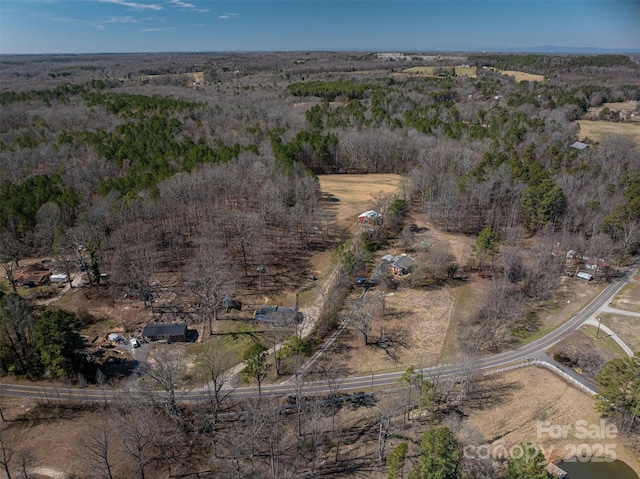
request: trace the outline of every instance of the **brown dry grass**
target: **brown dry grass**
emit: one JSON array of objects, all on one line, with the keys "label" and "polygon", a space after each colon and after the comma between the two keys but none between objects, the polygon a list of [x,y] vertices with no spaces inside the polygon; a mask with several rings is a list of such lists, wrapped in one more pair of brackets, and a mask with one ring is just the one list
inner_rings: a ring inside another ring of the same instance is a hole
[{"label": "brown dry grass", "polygon": [[[93,411],[79,408],[75,409],[69,408],[62,410],[55,409],[48,410],[36,409],[36,403],[30,400],[11,398],[2,398],[1,403],[4,415],[8,420],[7,427],[11,430],[17,431],[20,442],[18,448],[27,447],[32,451],[38,471],[37,477],[72,477],[76,474],[89,472],[86,456],[82,449],[83,437],[93,426],[109,420],[107,414],[99,410]],[[113,463],[119,463],[123,457],[120,447],[115,445],[110,451]],[[14,458],[13,467],[17,467],[17,462]],[[50,475],[41,474],[48,471]],[[117,472],[121,469],[116,466]]]},{"label": "brown dry grass", "polygon": [[[392,358],[384,349],[374,346],[365,346],[362,334],[354,330],[345,334],[335,352],[323,360],[324,364],[333,363],[352,374],[363,374],[403,369],[409,366],[424,366],[437,363],[441,358],[445,338],[451,337],[451,343],[455,343],[455,334],[449,334],[451,323],[459,321],[460,309],[453,310],[461,307],[468,311],[471,306],[466,300],[461,302],[458,297],[467,298],[468,286],[454,287],[427,290],[411,288],[408,278],[396,278],[398,289],[385,292],[385,317],[381,317],[381,287],[374,288],[367,294],[368,301],[374,304],[374,317],[372,321],[372,338],[376,339],[382,331],[397,333],[406,346],[397,349],[397,358]],[[336,211],[338,221],[348,226],[355,224],[355,211],[360,212],[369,208],[368,202],[373,192],[379,192],[383,185],[385,193],[394,191],[392,187],[399,183],[400,178],[393,175],[375,175],[377,181],[371,184],[364,183],[362,176],[352,175],[327,176],[322,179],[323,191],[327,191],[324,181],[329,179],[328,188],[338,201],[340,211]],[[418,260],[423,253],[418,245],[420,241],[445,244],[455,257],[458,263],[464,264],[471,250],[472,238],[440,231],[430,224],[425,214],[413,212],[407,221],[427,230],[414,235],[409,249],[405,250],[398,244],[378,253],[378,258],[386,254],[407,253]],[[357,289],[349,300],[354,301],[361,291]]]},{"label": "brown dry grass", "polygon": [[362,175],[348,174],[346,175],[319,175],[320,186],[322,191],[337,200],[333,209],[338,223],[343,224],[347,221],[355,225],[359,214],[372,208],[374,196],[393,194],[397,192],[404,177],[394,174],[374,174]]},{"label": "brown dry grass", "polygon": [[[617,102],[605,103],[600,106],[596,107],[590,107],[584,119],[593,120],[599,120],[599,114],[606,108],[612,111],[616,111],[628,114],[638,110],[640,107],[638,102],[632,101],[626,101],[624,102]],[[640,121],[640,118],[636,117],[627,117],[627,121]]]},{"label": "brown dry grass", "polygon": [[[381,348],[373,346],[364,346],[363,336],[358,332],[354,331],[346,338],[348,353],[344,359],[349,368],[350,373],[357,375],[401,370],[410,366],[419,367],[432,365],[438,362],[453,309],[453,291],[447,288],[428,292],[412,290],[403,288],[393,292],[387,292],[385,296],[385,315],[383,319],[380,309],[376,310],[372,323],[372,338],[376,339],[381,331],[393,332],[400,335],[406,346],[397,349],[398,358],[394,359]],[[368,294],[375,297],[382,294],[381,290],[373,290]]]},{"label": "brown dry grass", "polygon": [[508,70],[510,71],[500,71],[501,74],[514,77],[516,82],[527,81],[533,81],[537,82],[545,80],[543,75],[534,74],[518,71],[514,71]]},{"label": "brown dry grass", "polygon": [[[502,444],[508,448],[516,444],[531,442],[542,447],[548,452],[551,460],[562,459],[571,449],[570,444],[595,444],[612,443],[618,459],[622,460],[631,466],[636,472],[640,471],[636,453],[626,447],[624,441],[619,437],[612,439],[576,439],[575,421],[584,421],[588,424],[599,425],[601,419],[594,408],[594,398],[576,389],[551,372],[540,368],[530,367],[508,372],[498,377],[498,382],[509,386],[505,395],[499,403],[482,409],[469,411],[470,416],[465,422],[468,427],[480,433],[486,441],[494,445]],[[538,434],[537,421],[548,421],[552,424],[572,426],[565,439],[552,439],[549,434]]]},{"label": "brown dry grass", "polygon": [[617,335],[635,352],[640,352],[640,317],[633,317],[606,313],[598,315],[602,320],[602,324],[608,327]]},{"label": "brown dry grass", "polygon": [[634,282],[626,285],[621,290],[610,303],[611,306],[618,309],[635,312],[640,312],[640,282]]},{"label": "brown dry grass", "polygon": [[574,316],[601,292],[605,285],[596,283],[588,283],[568,277],[562,277],[558,286],[549,299],[538,308],[538,314],[541,324],[539,335],[543,335],[558,327]]},{"label": "brown dry grass", "polygon": [[83,334],[90,336],[99,336],[104,337],[112,332],[122,333],[140,330],[151,320],[151,310],[144,307],[141,301],[129,301],[125,299],[113,299],[113,292],[99,288],[75,288],[70,290],[56,303],[56,307],[73,312],[80,318],[87,317],[89,323],[83,329]]},{"label": "brown dry grass", "polygon": [[203,83],[204,81],[204,72],[191,72],[184,74],[188,77],[193,81],[199,83]]},{"label": "brown dry grass", "polygon": [[618,123],[603,121],[579,120],[577,122],[580,128],[580,132],[579,135],[581,140],[588,138],[592,140],[599,141],[602,134],[612,134],[627,135],[632,137],[636,143],[640,143],[640,125],[627,123]]},{"label": "brown dry grass", "polygon": [[[635,460],[638,454],[627,448],[622,438],[602,439],[575,439],[575,421],[584,421],[590,425],[600,425],[600,418],[595,411],[593,398],[578,390],[545,369],[529,367],[490,377],[488,381],[482,383],[491,393],[490,398],[480,403],[473,403],[463,408],[464,418],[462,422],[450,424],[458,430],[461,438],[477,445],[488,443],[495,447],[502,446],[508,448],[519,443],[533,442],[551,453],[550,459],[559,459],[567,453],[569,444],[593,444],[611,443],[618,458],[624,461],[637,471],[640,471],[638,464]],[[91,425],[110,419],[109,415],[102,411],[76,410],[26,423],[16,422],[15,426],[22,430],[24,443],[33,450],[40,466],[72,475],[86,473],[87,463],[80,451],[82,437]],[[14,420],[28,414],[34,406],[33,402],[23,399],[1,398],[0,405],[7,419]],[[571,426],[567,439],[554,440],[547,434],[538,434],[537,421],[547,421],[551,424]],[[344,412],[345,425],[372,421],[380,412],[375,407]],[[359,457],[375,456],[377,444],[366,434],[358,443],[344,448],[343,454],[352,454],[347,449],[355,449]],[[114,445],[112,460],[118,470],[123,464],[124,457],[118,444]],[[402,434],[418,439],[424,427],[402,429]],[[385,477],[385,470],[370,470],[370,477]],[[395,446],[396,440],[391,439],[390,447]]]},{"label": "brown dry grass", "polygon": [[596,340],[597,328],[590,326],[584,326],[573,332],[547,350],[547,354],[551,356],[556,353],[563,353],[574,359],[583,352],[592,352],[597,354],[606,361],[619,357],[626,357],[625,353],[612,338],[608,338],[601,333],[597,336],[600,338]]}]

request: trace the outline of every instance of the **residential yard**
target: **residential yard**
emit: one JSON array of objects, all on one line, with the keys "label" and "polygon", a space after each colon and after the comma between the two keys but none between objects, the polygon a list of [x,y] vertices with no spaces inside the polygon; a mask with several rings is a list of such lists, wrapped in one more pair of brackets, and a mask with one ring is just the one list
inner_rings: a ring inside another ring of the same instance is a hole
[{"label": "residential yard", "polygon": [[[392,292],[387,292],[385,296],[385,314],[383,318],[379,308],[372,319],[370,341],[374,341],[382,335],[392,336],[385,345],[380,346],[370,345],[365,347],[363,334],[354,329],[347,330],[340,341],[335,354],[330,354],[323,360],[331,362],[340,361],[344,364],[344,369],[351,375],[362,375],[401,370],[410,366],[425,367],[439,363],[440,355],[453,309],[453,297],[455,293],[447,287],[427,293],[403,288]],[[380,289],[374,288],[369,292],[378,307],[377,297],[382,293]]]},{"label": "residential yard", "polygon": [[[483,305],[485,290],[492,285],[492,278],[482,278],[473,272],[464,279],[438,288],[416,288],[411,286],[411,278],[394,278],[397,288],[385,291],[384,317],[382,313],[382,286],[376,285],[367,294],[365,298],[374,314],[370,324],[370,342],[376,343],[380,337],[393,336],[391,344],[364,344],[364,335],[354,326],[346,331],[333,351],[325,356],[317,368],[324,369],[329,363],[349,374],[365,374],[403,369],[410,366],[420,367],[453,360],[458,356],[461,348],[458,335],[460,328],[473,319]],[[602,290],[604,284],[584,282],[563,276],[551,297],[536,308],[536,320],[539,328],[538,332],[523,339],[511,347],[527,343],[553,330],[574,316]],[[379,191],[382,184],[390,192],[398,179],[384,175],[375,175],[381,183],[364,184],[361,177],[353,175],[332,175],[321,178],[322,189],[334,198],[337,221],[356,232],[355,219],[359,212],[371,208],[371,192]],[[467,264],[474,238],[440,231],[429,222],[427,215],[413,210],[406,222],[417,225],[421,232],[414,234],[406,248],[399,240],[376,254],[377,261],[385,254],[397,255],[405,253],[421,262],[428,253],[419,241],[443,245],[449,250],[459,265]],[[348,300],[352,305],[362,290],[356,289]]]}]

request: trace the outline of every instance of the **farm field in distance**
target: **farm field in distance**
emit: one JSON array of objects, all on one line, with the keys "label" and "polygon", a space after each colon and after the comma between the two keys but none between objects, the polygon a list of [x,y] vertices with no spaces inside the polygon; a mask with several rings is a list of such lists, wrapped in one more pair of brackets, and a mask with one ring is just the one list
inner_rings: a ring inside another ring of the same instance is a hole
[{"label": "farm field in distance", "polygon": [[[442,67],[412,67],[401,71],[404,73],[423,75],[434,76],[434,71]],[[469,77],[476,77],[476,67],[462,66],[454,66],[456,75],[463,75]]]},{"label": "farm field in distance", "polygon": [[[313,51],[301,52],[0,56],[0,391],[25,397],[0,396],[0,469],[4,450],[11,476],[87,479],[111,465],[112,478],[195,477],[202,479],[309,477],[412,477],[425,463],[421,440],[442,427],[459,450],[458,477],[504,479],[514,457],[468,458],[462,452],[481,445],[512,448],[530,442],[543,450],[545,462],[557,462],[570,442],[539,436],[537,423],[615,425],[621,433],[611,442],[618,458],[640,472],[640,420],[634,413],[637,396],[621,404],[616,381],[635,381],[640,371],[613,337],[601,336],[588,305],[600,300],[597,316],[636,353],[640,353],[640,323],[623,312],[640,313],[638,277],[622,288],[621,273],[636,267],[640,244],[640,129],[631,116],[640,100],[640,57],[632,55],[424,54]],[[560,369],[510,367],[536,359]],[[570,145],[586,137],[589,149],[579,150]],[[486,364],[500,373],[484,375]],[[597,439],[584,444],[595,452]]]},{"label": "farm field in distance", "polygon": [[509,76],[514,77],[517,82],[527,81],[540,82],[544,81],[544,76],[542,75],[535,74],[518,71],[505,70],[503,71],[497,71],[501,74]]}]

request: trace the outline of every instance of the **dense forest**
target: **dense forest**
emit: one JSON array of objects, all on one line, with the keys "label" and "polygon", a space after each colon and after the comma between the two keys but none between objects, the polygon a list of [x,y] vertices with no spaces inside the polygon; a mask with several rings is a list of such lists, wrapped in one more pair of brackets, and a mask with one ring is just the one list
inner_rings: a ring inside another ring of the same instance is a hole
[{"label": "dense forest", "polygon": [[[387,205],[389,234],[401,235],[406,207],[423,212],[442,230],[478,238],[469,265],[440,264],[441,277],[454,276],[457,267],[481,271],[497,240],[516,249],[527,239],[535,239],[535,267],[525,267],[520,256],[503,257],[491,267],[508,279],[463,338],[468,353],[499,351],[518,328],[500,331],[507,317],[527,317],[526,305],[548,297],[564,269],[556,254],[569,248],[606,262],[605,278],[637,251],[640,243],[640,151],[635,139],[612,134],[585,140],[589,147],[580,151],[570,146],[579,139],[577,123],[589,110],[609,102],[640,101],[640,59],[624,55],[573,56],[472,54],[447,57],[412,55],[410,61],[394,61],[363,53],[285,53],[253,54],[163,54],[0,57],[0,260],[9,283],[0,297],[0,372],[32,377],[82,377],[89,367],[82,357],[68,353],[78,347],[80,320],[70,313],[39,309],[16,297],[19,262],[28,257],[53,257],[60,272],[87,271],[90,285],[99,286],[108,271],[111,295],[136,294],[147,304],[156,292],[158,274],[179,277],[179,289],[201,316],[214,321],[224,299],[252,281],[254,271],[279,271],[283,276],[295,274],[303,252],[335,245],[341,239],[330,229],[317,174],[394,173],[407,177],[406,190]],[[210,454],[211,463],[197,463],[205,477],[307,477],[348,471],[347,460],[327,458],[334,442],[351,441],[379,426],[378,461],[357,461],[353,469],[388,465],[396,478],[407,449],[385,450],[394,411],[413,408],[401,401],[419,401],[429,419],[440,419],[456,408],[448,393],[408,371],[401,398],[385,397],[378,405],[380,419],[375,426],[359,423],[343,435],[339,412],[360,409],[362,397],[323,401],[295,396],[288,410],[275,400],[262,407],[255,401],[229,407],[223,420],[217,416],[223,400],[216,389],[203,409],[178,407],[175,402],[163,403],[142,417],[140,404],[121,409],[120,439],[130,444],[130,473],[143,478],[152,467],[186,471],[188,455]],[[496,477],[505,469],[461,460],[460,446],[447,427],[425,432],[411,477],[429,477],[430,457],[439,449],[452,466],[448,477]],[[499,71],[516,70],[543,75],[544,81],[517,81]],[[105,425],[87,440],[97,448],[117,432]],[[367,268],[367,261],[348,267],[340,259],[349,284]],[[403,72],[407,67],[434,66],[448,74],[424,75]],[[262,349],[245,356],[259,381]],[[248,430],[255,427],[254,443],[234,434],[235,422]],[[222,373],[203,366],[201,373],[216,385]],[[460,63],[477,68],[475,75],[455,74]],[[362,237],[361,249],[373,251],[376,238]],[[308,353],[309,344],[293,345],[292,357]],[[97,464],[111,475],[107,460],[94,453]],[[481,401],[485,392],[480,386],[470,400]],[[341,245],[333,255],[352,259]],[[329,321],[320,336],[326,335],[336,323]]]},{"label": "dense forest", "polygon": [[[190,256],[190,242],[198,242],[202,214],[218,224],[228,250],[235,215],[253,224],[251,231],[269,231],[261,251],[236,251],[253,265],[270,262],[264,256],[292,237],[283,233],[293,231],[301,243],[308,241],[309,218],[317,218],[319,192],[313,174],[394,172],[412,177],[413,195],[445,229],[475,234],[488,225],[505,237],[522,228],[526,234],[552,230],[574,235],[580,246],[608,240],[623,258],[640,219],[637,152],[632,140],[607,136],[585,154],[570,148],[578,131],[573,121],[606,101],[640,100],[639,63],[627,56],[470,55],[467,61],[479,65],[477,77],[430,77],[402,74],[401,68],[370,55],[290,54],[254,55],[153,55],[66,57],[3,57],[0,129],[1,160],[0,215],[3,260],[18,260],[24,256],[51,253],[69,246],[71,237],[83,244],[96,244],[96,256],[115,267],[126,225],[154,226],[148,243],[178,242],[164,261],[177,267]],[[518,69],[555,75],[543,82],[516,82],[483,66]],[[190,81],[189,72],[203,70],[203,83]],[[419,57],[405,66],[424,63]],[[565,75],[575,75],[576,81],[565,81]],[[190,232],[177,239],[176,231]]]}]

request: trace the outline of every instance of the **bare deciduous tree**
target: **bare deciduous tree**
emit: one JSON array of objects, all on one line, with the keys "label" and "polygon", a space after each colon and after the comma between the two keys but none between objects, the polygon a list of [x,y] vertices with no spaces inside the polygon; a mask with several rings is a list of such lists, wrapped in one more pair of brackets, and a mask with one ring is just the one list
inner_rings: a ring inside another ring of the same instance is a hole
[{"label": "bare deciduous tree", "polygon": [[121,437],[121,446],[123,451],[133,459],[137,470],[139,479],[146,479],[146,467],[153,461],[154,457],[152,430],[153,421],[157,420],[149,410],[135,409],[120,418],[119,430]]},{"label": "bare deciduous tree", "polygon": [[[149,368],[145,371],[145,376],[151,384],[158,386],[165,392],[164,405],[165,409],[168,416],[175,419],[180,415],[177,406],[179,395],[183,392],[183,388],[186,384],[182,377],[185,365],[185,357],[184,352],[180,349],[176,349],[169,346],[160,348],[156,352],[153,362]],[[147,390],[153,400],[157,397],[152,390]]]},{"label": "bare deciduous tree", "polygon": [[234,289],[233,277],[231,273],[231,266],[226,250],[214,243],[208,243],[200,248],[193,261],[192,275],[190,282],[193,291],[196,295],[202,312],[209,321],[209,333],[213,334],[213,326],[212,322],[217,320],[217,312],[225,297],[233,293]]},{"label": "bare deciduous tree", "polygon": [[82,436],[81,447],[84,451],[87,461],[94,466],[90,469],[97,472],[99,476],[109,479],[113,479],[112,467],[110,457],[110,453],[115,439],[109,423],[103,421],[102,423],[94,424],[91,430]]},{"label": "bare deciduous tree", "polygon": [[201,358],[199,366],[205,384],[205,388],[207,395],[207,414],[205,420],[206,428],[212,436],[215,434],[218,423],[218,417],[222,403],[227,399],[229,395],[233,390],[233,384],[231,384],[233,377],[233,372],[229,369],[232,364],[232,355],[224,346],[222,339],[215,338],[206,344],[206,348]]},{"label": "bare deciduous tree", "polygon": [[356,330],[362,334],[364,343],[365,346],[370,344],[369,340],[371,333],[371,322],[373,318],[373,314],[369,311],[364,309],[360,309],[352,314],[351,323]]}]

